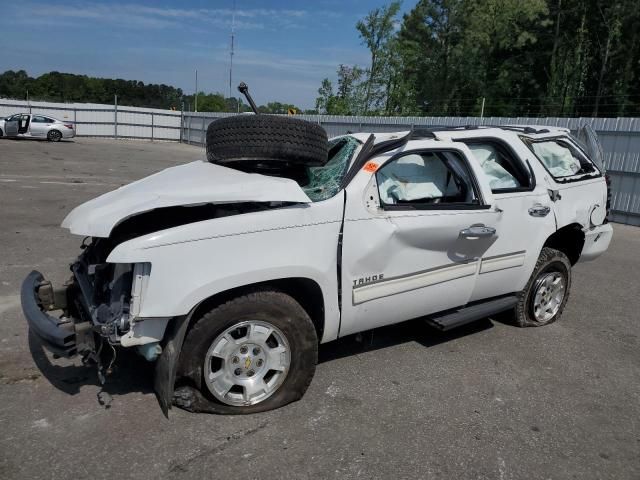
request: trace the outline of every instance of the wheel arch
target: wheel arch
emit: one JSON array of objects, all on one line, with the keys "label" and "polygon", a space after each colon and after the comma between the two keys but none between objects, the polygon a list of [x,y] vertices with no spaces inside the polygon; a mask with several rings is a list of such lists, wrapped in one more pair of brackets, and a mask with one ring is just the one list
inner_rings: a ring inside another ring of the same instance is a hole
[{"label": "wheel arch", "polygon": [[325,306],[322,288],[315,280],[303,277],[290,277],[263,281],[231,288],[214,294],[199,302],[191,311],[189,325],[192,324],[206,312],[231,299],[254,291],[272,289],[289,295],[300,304],[310,317],[316,329],[318,340],[322,339],[325,327]]},{"label": "wheel arch", "polygon": [[56,132],[60,134],[59,140],[63,138],[63,132],[56,128],[51,128],[53,129],[48,130],[46,136],[47,140],[51,141],[50,136],[52,132]]},{"label": "wheel arch", "polygon": [[325,323],[325,308],[322,287],[313,279],[302,277],[289,277],[264,281],[231,288],[217,293],[206,298],[193,307],[187,315],[175,317],[168,323],[162,343],[163,351],[157,361],[154,376],[154,387],[158,401],[164,414],[167,418],[171,405],[176,379],[177,370],[184,339],[188,330],[204,313],[229,300],[250,292],[258,290],[272,289],[288,294],[298,302],[309,315],[315,327],[318,340],[322,339]]},{"label": "wheel arch", "polygon": [[561,251],[569,258],[572,266],[579,260],[585,241],[585,235],[581,225],[577,223],[573,223],[560,228],[548,237],[543,246]]}]

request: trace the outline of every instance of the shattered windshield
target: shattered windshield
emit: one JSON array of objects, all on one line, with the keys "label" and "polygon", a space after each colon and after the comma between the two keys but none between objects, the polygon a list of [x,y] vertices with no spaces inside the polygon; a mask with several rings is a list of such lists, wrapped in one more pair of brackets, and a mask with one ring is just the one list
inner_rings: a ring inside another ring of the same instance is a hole
[{"label": "shattered windshield", "polygon": [[332,197],[338,193],[342,180],[348,169],[352,157],[360,142],[353,137],[347,136],[330,139],[329,146],[329,160],[323,167],[307,167],[307,173],[309,180],[307,184],[302,188],[309,198],[314,202],[325,200]]}]

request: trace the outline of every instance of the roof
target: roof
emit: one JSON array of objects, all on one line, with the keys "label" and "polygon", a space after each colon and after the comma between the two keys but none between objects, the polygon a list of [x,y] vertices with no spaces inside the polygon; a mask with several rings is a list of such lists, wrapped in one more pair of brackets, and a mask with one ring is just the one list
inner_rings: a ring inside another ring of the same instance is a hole
[{"label": "roof", "polygon": [[504,133],[510,132],[535,138],[570,133],[569,129],[561,127],[551,126],[517,125],[502,125],[498,126],[488,125],[472,125],[468,126],[447,126],[425,127],[417,127],[412,130],[408,130],[396,132],[362,132],[349,134],[363,143],[366,142],[370,135],[374,135],[376,145],[385,142],[405,138],[407,142],[413,140],[424,140],[428,139],[439,140],[448,140],[457,135],[467,138],[482,136],[489,134],[504,135]]}]

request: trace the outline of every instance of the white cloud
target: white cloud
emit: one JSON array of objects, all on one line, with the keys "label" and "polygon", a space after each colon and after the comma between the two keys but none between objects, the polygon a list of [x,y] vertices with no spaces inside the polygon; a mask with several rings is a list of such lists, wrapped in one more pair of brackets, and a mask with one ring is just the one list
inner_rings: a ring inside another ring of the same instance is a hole
[{"label": "white cloud", "polygon": [[[20,8],[15,10],[20,22],[24,24],[41,24],[49,20],[54,24],[64,22],[89,20],[102,23],[112,23],[122,26],[142,28],[156,28],[181,27],[185,25],[185,21],[189,21],[189,25],[199,25],[231,26],[232,22],[238,30],[291,27],[295,27],[297,22],[310,16],[306,10],[256,8],[256,9],[220,9],[161,8],[131,3],[117,3],[108,5],[88,2],[79,3],[53,4],[36,2],[20,3]],[[324,12],[314,12],[314,15],[322,15]]]}]

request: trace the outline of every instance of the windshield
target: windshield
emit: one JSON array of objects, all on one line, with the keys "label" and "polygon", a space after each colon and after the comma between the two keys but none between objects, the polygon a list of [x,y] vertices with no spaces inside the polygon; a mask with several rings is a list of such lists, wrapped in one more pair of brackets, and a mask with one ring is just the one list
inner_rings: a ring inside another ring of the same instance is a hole
[{"label": "windshield", "polygon": [[308,183],[302,188],[309,198],[314,202],[325,200],[332,197],[338,193],[343,178],[347,171],[354,153],[360,144],[358,140],[350,136],[344,136],[330,140],[329,145],[329,160],[323,167],[307,167]]}]

